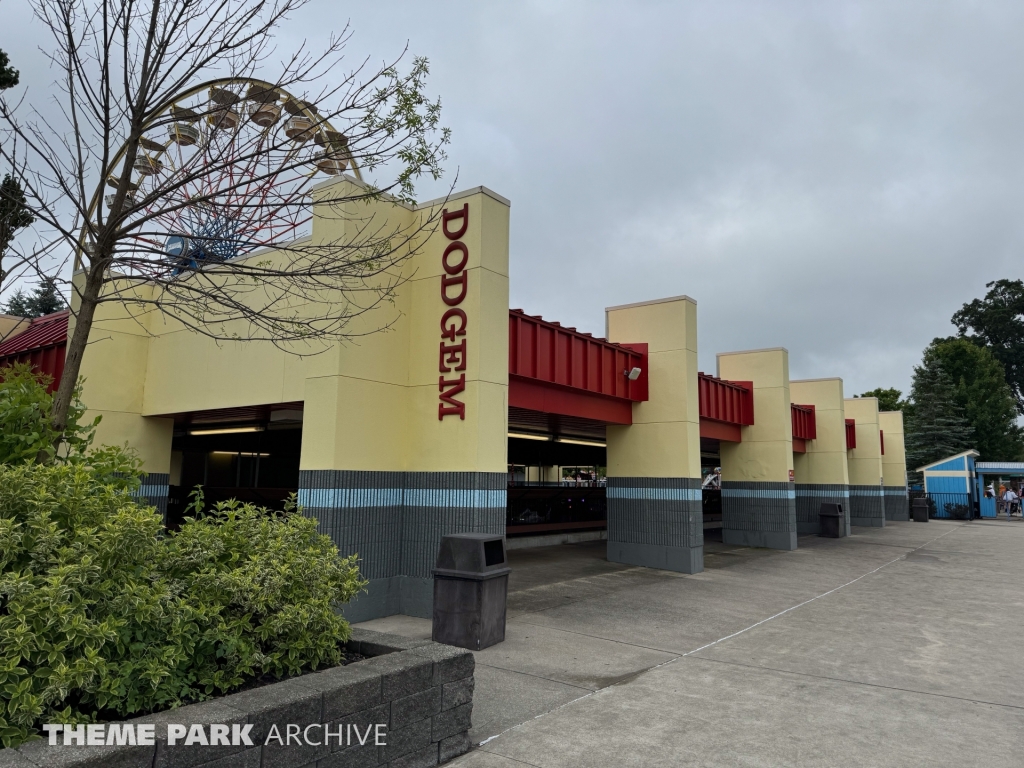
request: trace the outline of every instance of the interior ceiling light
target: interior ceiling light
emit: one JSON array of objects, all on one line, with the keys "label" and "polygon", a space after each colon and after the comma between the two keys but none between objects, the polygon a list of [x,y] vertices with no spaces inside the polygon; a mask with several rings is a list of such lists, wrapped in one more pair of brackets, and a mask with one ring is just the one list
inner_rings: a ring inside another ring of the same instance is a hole
[{"label": "interior ceiling light", "polygon": [[518,433],[510,432],[506,435],[510,438],[544,441],[551,441],[553,438],[549,435],[545,435],[526,433]]},{"label": "interior ceiling light", "polygon": [[556,441],[561,443],[581,445],[605,448],[606,444],[605,442],[571,438],[557,437]]},{"label": "interior ceiling light", "polygon": [[224,455],[248,457],[270,457],[269,453],[250,452],[240,451],[212,451],[211,453],[215,455]]},{"label": "interior ceiling light", "polygon": [[258,432],[263,430],[263,426],[253,425],[251,426],[245,426],[218,428],[203,429],[203,428],[189,430],[189,435],[194,436],[245,433]]}]

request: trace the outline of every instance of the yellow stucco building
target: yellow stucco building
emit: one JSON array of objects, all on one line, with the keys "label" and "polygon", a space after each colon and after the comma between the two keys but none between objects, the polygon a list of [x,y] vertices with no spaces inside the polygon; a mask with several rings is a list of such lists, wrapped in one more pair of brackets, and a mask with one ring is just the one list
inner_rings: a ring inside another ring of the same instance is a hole
[{"label": "yellow stucco building", "polygon": [[[439,224],[411,239],[392,303],[356,317],[346,331],[355,337],[317,350],[258,341],[215,341],[168,315],[115,302],[100,305],[83,367],[84,401],[102,420],[96,437],[100,443],[128,443],[138,451],[148,476],[142,493],[175,524],[194,486],[202,486],[209,501],[232,497],[276,507],[294,491],[304,514],[315,517],[343,554],[358,553],[370,588],[345,611],[353,620],[398,613],[431,615],[431,571],[441,535],[454,532],[486,532],[511,536],[606,536],[609,560],[692,573],[702,570],[705,531],[735,545],[795,549],[799,535],[817,533],[817,508],[824,502],[841,503],[854,524],[882,524],[906,497],[900,414],[879,414],[874,399],[844,399],[840,379],[790,381],[787,349],[779,348],[719,354],[717,377],[697,371],[697,302],[682,296],[607,308],[605,339],[509,307],[509,200],[481,186],[416,206],[383,198],[358,210],[352,218],[398,232],[419,232],[427,221]],[[311,242],[344,240],[350,220],[322,214],[317,201],[361,182],[342,176],[315,188]],[[156,286],[121,287],[155,300]],[[264,252],[243,258],[287,260],[288,253]],[[855,419],[856,449],[848,446],[849,419]],[[721,465],[720,482],[704,465]]]}]

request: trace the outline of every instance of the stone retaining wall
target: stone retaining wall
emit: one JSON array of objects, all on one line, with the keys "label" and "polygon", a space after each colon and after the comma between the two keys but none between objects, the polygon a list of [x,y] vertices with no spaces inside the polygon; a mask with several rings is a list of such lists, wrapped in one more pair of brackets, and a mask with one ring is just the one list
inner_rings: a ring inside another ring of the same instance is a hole
[{"label": "stone retaining wall", "polygon": [[[348,649],[373,658],[132,720],[130,724],[156,724],[153,746],[49,746],[45,739],[29,743],[16,750],[0,750],[0,768],[379,768],[419,768],[438,765],[468,751],[474,684],[474,656],[469,651],[428,641],[410,640],[393,635],[354,629]],[[254,746],[168,745],[167,724],[200,725],[210,735],[212,723],[246,731]],[[285,741],[288,724],[309,727],[310,741],[323,741],[323,724],[336,734],[341,727],[351,740],[352,726],[361,733],[383,723],[386,746],[376,746],[371,734],[365,744],[337,745],[337,735],[329,745],[283,744],[272,738],[274,724]]]}]

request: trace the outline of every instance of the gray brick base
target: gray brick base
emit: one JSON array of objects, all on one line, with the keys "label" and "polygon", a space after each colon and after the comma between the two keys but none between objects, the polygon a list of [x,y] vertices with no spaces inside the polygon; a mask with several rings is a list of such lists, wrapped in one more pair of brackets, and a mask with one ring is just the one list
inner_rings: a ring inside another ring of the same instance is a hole
[{"label": "gray brick base", "polygon": [[359,553],[362,575],[369,580],[368,591],[345,607],[344,614],[350,621],[357,622],[399,613],[426,618],[432,617],[433,586],[431,573],[442,535],[466,532],[504,534],[507,477],[505,473],[464,473],[374,472],[339,470],[304,470],[300,472],[298,498],[305,515],[319,519],[321,532],[331,536],[343,556]]},{"label": "gray brick base", "polygon": [[142,484],[138,491],[133,495],[148,504],[157,508],[162,514],[166,516],[169,491],[169,473],[148,473],[142,477]]},{"label": "gray brick base", "polygon": [[851,526],[868,527],[884,527],[886,518],[883,491],[881,486],[850,485],[850,522]]},{"label": "gray brick base", "polygon": [[700,480],[695,478],[663,478],[609,477],[607,483],[607,556],[609,561],[688,573],[703,572],[703,524]]},{"label": "gray brick base", "polygon": [[728,544],[789,550],[797,549],[796,499],[794,484],[785,482],[750,482],[722,481],[723,543]]},{"label": "gray brick base", "polygon": [[909,504],[907,488],[904,486],[883,486],[885,519],[892,521],[907,521],[910,519],[909,514]]},{"label": "gray brick base", "polygon": [[849,535],[850,521],[850,507],[849,486],[841,484],[795,484],[797,534],[802,535],[817,535],[820,531],[819,512],[822,503],[840,504],[844,512],[845,526],[845,534]]}]

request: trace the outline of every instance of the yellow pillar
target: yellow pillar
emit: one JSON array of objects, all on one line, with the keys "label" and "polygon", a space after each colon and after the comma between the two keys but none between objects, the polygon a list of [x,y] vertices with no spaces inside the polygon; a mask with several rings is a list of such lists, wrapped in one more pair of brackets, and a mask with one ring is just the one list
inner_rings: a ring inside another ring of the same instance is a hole
[{"label": "yellow pillar", "polygon": [[846,533],[849,528],[849,479],[846,450],[844,397],[842,378],[824,378],[794,381],[790,382],[790,396],[794,404],[815,406],[816,438],[806,441],[806,453],[794,453],[794,466],[797,524],[798,534],[815,534],[819,532],[819,512],[821,503],[836,503],[843,507]]},{"label": "yellow pillar", "polygon": [[697,385],[697,303],[687,296],[664,299],[607,308],[606,313],[607,336],[612,342],[648,344],[649,401],[633,404],[633,425],[607,427],[608,560],[690,573],[703,571],[703,526],[700,481],[699,412]]},{"label": "yellow pillar", "polygon": [[[371,335],[341,355],[338,370],[307,384],[308,441],[304,432],[301,499],[333,533],[343,554],[359,551],[371,572],[369,592],[344,611],[353,621],[396,613],[427,617],[432,614],[432,570],[441,536],[461,532],[503,533],[506,513],[508,345],[508,200],[480,187],[423,205],[410,213],[414,227],[433,215],[439,224],[404,267],[405,280],[396,303],[401,314],[391,333]],[[308,404],[321,397],[324,423],[313,426]]]},{"label": "yellow pillar", "polygon": [[886,520],[901,521],[909,521],[909,508],[906,476],[907,472],[904,434],[903,415],[901,411],[879,412],[879,426],[883,436],[884,452],[882,459],[883,487]]},{"label": "yellow pillar", "polygon": [[848,450],[848,463],[850,483],[851,526],[883,527],[885,523],[885,513],[883,489],[883,473],[879,424],[878,399],[871,397],[845,399],[846,418],[855,420],[856,427],[856,448]]},{"label": "yellow pillar", "polygon": [[742,428],[740,443],[721,442],[723,523],[723,543],[794,550],[797,545],[796,506],[793,479],[792,430],[788,353],[784,347],[752,351],[722,353],[717,356],[717,376],[728,380],[753,382],[754,424]]}]

